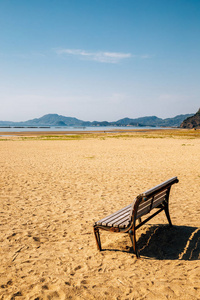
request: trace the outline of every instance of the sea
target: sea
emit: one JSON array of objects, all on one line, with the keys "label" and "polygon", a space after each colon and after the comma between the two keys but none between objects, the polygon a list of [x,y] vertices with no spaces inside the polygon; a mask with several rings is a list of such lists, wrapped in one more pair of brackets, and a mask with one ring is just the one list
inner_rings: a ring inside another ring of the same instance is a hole
[{"label": "sea", "polygon": [[[77,132],[92,131],[104,131],[123,130],[138,129],[136,130],[153,129],[162,129],[160,128],[162,127],[150,127],[144,126],[144,127],[124,126],[102,126],[84,127],[80,127],[62,126],[64,127],[56,126],[50,126],[46,127],[42,126],[29,126],[19,127],[15,126],[3,127],[4,126],[0,127],[0,132],[42,132],[40,131],[50,132],[54,131],[65,132],[69,131],[74,132],[79,131]],[[163,129],[168,129],[166,128],[162,128]]]}]

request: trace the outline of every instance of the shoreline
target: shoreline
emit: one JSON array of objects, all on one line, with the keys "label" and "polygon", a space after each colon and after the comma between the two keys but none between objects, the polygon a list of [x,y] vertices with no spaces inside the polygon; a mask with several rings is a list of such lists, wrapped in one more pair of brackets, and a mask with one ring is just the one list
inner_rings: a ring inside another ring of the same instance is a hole
[{"label": "shoreline", "polygon": [[120,129],[92,131],[69,131],[71,130],[63,131],[23,131],[19,132],[15,131],[9,132],[0,131],[0,135],[1,139],[8,139],[12,137],[19,138],[27,137],[28,138],[34,137],[38,138],[47,137],[70,137],[68,136],[74,137],[78,136],[81,138],[109,137],[120,137],[134,137],[171,137],[200,138],[200,129],[188,129],[178,128],[162,129]]},{"label": "shoreline", "polygon": [[[170,129],[158,129],[154,128],[156,129],[120,129],[96,130],[94,131],[90,130],[80,131],[82,130],[72,131],[74,130],[58,131],[54,130],[48,131],[39,131],[35,130],[31,131],[10,131],[12,132],[6,131],[1,131],[1,128],[0,131],[0,135],[5,135],[9,134],[13,135],[18,134],[16,135],[33,134],[46,134],[44,135],[51,134],[77,134],[101,133],[109,133],[128,132],[140,132],[153,131],[164,130],[168,130]],[[177,128],[172,129],[169,130],[176,130]]]}]

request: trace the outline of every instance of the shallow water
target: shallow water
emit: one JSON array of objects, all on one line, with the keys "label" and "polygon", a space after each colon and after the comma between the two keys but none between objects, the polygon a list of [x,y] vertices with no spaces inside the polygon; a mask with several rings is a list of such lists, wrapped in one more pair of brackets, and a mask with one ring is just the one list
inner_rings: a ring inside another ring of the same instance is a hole
[{"label": "shallow water", "polygon": [[[45,127],[16,127],[12,126],[14,127],[0,127],[0,132],[31,132],[29,131],[33,132],[38,131],[36,132],[45,131],[80,131],[101,131],[118,130],[122,130],[127,129],[125,130],[132,129],[142,130],[145,129],[162,129],[160,128],[162,127],[150,127],[146,126],[142,127],[126,126],[104,126],[84,127],[73,127],[67,126],[59,127],[55,126]],[[162,128],[163,129],[170,129],[168,128]]]}]

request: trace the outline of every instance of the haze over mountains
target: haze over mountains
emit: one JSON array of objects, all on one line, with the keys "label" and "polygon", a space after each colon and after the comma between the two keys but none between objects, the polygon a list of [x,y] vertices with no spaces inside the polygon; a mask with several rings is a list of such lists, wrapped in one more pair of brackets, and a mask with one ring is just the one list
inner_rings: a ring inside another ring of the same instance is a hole
[{"label": "haze over mountains", "polygon": [[142,127],[140,126],[161,127],[179,127],[183,121],[189,117],[193,116],[195,114],[178,115],[172,118],[168,118],[164,119],[153,116],[149,116],[132,119],[130,118],[124,118],[117,121],[112,122],[102,121],[92,121],[94,122],[80,120],[76,118],[70,117],[66,117],[61,115],[55,114],[48,114],[41,117],[42,118],[37,118],[30,120],[22,122],[0,121],[0,127],[7,126],[76,126],[74,127],[81,126],[119,126],[135,126]]}]

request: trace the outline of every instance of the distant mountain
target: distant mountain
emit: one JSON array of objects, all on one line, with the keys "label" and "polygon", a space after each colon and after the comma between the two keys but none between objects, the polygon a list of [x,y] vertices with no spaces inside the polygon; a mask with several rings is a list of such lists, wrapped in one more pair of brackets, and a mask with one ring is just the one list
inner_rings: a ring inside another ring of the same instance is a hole
[{"label": "distant mountain", "polygon": [[183,128],[188,128],[193,129],[191,128],[200,129],[200,108],[195,115],[194,113],[194,115],[187,118],[181,123],[180,127]]},{"label": "distant mountain", "polygon": [[150,116],[148,117],[142,117],[134,119],[127,118],[121,119],[115,122],[118,126],[136,126],[149,126],[153,127],[160,126],[161,123],[163,119],[161,119],[155,116]]},{"label": "distant mountain", "polygon": [[46,114],[48,115],[44,115],[43,117],[30,120],[23,122],[24,125],[28,125],[43,126],[79,126],[84,122],[75,118],[62,116],[57,114]]},{"label": "distant mountain", "polygon": [[84,121],[79,120],[75,118],[62,116],[57,114],[47,114],[40,118],[37,118],[22,122],[16,122],[4,121],[0,121],[0,126],[82,126],[82,124]]},{"label": "distant mountain", "polygon": [[183,120],[188,117],[193,115],[191,114],[187,114],[185,115],[179,115],[173,118],[169,118],[165,119],[159,118],[155,116],[143,117],[138,118],[134,119],[125,118],[117,121],[113,123],[119,126],[126,126],[130,125],[135,126],[141,126],[160,127],[179,127]]},{"label": "distant mountain", "polygon": [[80,120],[76,118],[68,117],[56,114],[47,114],[40,118],[37,118],[23,122],[0,121],[0,126],[57,126],[73,126],[77,127],[82,126],[136,126],[140,127],[144,126],[157,127],[179,127],[184,120],[189,117],[193,116],[193,114],[179,115],[173,118],[162,119],[155,116],[151,116],[136,118],[137,119],[124,118],[117,121],[112,122],[102,121],[101,122],[97,121],[92,121],[94,122]]}]

